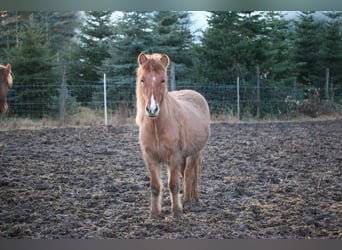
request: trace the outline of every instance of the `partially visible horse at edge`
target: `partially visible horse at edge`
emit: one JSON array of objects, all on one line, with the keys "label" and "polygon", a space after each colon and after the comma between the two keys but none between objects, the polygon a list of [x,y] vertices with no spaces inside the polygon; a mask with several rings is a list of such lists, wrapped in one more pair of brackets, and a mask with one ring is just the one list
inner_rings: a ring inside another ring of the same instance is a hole
[{"label": "partially visible horse at edge", "polygon": [[7,66],[0,65],[0,115],[4,113],[7,109],[8,108],[7,99],[8,89],[13,86],[12,85],[11,65],[12,64],[8,64]]},{"label": "partially visible horse at edge", "polygon": [[[192,203],[198,201],[198,183],[201,170],[202,160],[201,153],[208,140],[210,132],[210,114],[207,102],[203,96],[197,92],[190,90],[184,90],[168,92],[167,83],[167,67],[169,66],[170,60],[167,55],[155,54],[149,55],[142,53],[137,58],[138,64],[136,82],[136,92],[137,108],[136,123],[139,127],[139,141],[145,163],[150,174],[151,205],[150,212],[150,218],[157,218],[161,216],[162,202],[162,193],[161,164],[167,164],[168,168],[168,183],[171,200],[171,211],[173,217],[180,217],[184,209],[192,205]],[[180,177],[182,177],[183,191],[183,203],[181,203],[179,194],[180,188]]]}]

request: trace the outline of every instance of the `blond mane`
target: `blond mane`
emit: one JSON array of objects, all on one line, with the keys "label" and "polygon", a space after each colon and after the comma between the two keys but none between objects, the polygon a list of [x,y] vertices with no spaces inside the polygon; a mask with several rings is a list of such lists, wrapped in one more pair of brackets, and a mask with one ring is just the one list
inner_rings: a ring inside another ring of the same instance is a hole
[{"label": "blond mane", "polygon": [[136,125],[140,126],[141,123],[143,119],[144,111],[144,102],[143,100],[141,86],[139,86],[140,83],[138,82],[139,76],[141,73],[139,75],[139,68],[137,71],[136,89],[136,104],[137,112],[135,122],[136,120]]}]

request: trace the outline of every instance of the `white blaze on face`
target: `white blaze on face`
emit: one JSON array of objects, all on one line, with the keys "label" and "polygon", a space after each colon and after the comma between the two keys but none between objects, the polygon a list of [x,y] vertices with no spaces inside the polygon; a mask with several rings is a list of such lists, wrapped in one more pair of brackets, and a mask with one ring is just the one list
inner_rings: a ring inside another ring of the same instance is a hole
[{"label": "white blaze on face", "polygon": [[154,75],[152,78],[152,85],[154,86],[156,79],[156,77]]},{"label": "white blaze on face", "polygon": [[154,112],[156,108],[156,103],[154,97],[154,96],[152,93],[151,99],[150,108],[152,112]]},{"label": "white blaze on face", "polygon": [[[150,107],[151,111],[154,112],[156,108],[156,104],[155,99],[153,93],[152,94],[151,98]],[[156,76],[152,76],[152,86],[156,85],[155,84],[156,78]]]}]

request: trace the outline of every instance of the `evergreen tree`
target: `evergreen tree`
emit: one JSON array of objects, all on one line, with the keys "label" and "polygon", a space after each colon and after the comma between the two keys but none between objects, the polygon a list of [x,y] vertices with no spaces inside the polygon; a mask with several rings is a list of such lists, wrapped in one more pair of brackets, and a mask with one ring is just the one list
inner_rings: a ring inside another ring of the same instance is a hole
[{"label": "evergreen tree", "polygon": [[293,61],[293,42],[292,35],[289,29],[289,21],[285,20],[282,14],[278,12],[269,11],[265,13],[266,15],[266,25],[267,39],[266,56],[264,66],[264,70],[261,77],[266,79],[264,80],[271,83],[276,83],[279,85],[285,84],[288,85],[294,83],[296,73]]},{"label": "evergreen tree", "polygon": [[18,11],[0,11],[0,64],[3,60],[4,62],[2,63],[7,63],[7,60],[5,51],[15,47],[19,47],[19,32],[21,29],[25,20],[28,18],[28,14],[26,12]]},{"label": "evergreen tree", "polygon": [[330,81],[336,86],[334,87],[342,86],[342,36],[341,32],[342,18],[342,12],[338,12],[332,11],[334,12],[330,12],[324,13],[329,19],[325,26],[325,32],[322,53],[323,67],[330,69]]},{"label": "evergreen tree", "polygon": [[190,21],[188,12],[168,11],[159,11],[153,14],[153,33],[152,31],[153,39],[153,44],[151,49],[155,52],[163,53],[168,54],[172,61],[177,64],[177,75],[184,75],[187,68],[191,67],[192,61],[190,50],[192,45],[193,39],[190,29]]},{"label": "evergreen tree", "polygon": [[320,79],[320,75],[324,75],[324,70],[321,69],[319,63],[320,62],[319,53],[321,41],[320,36],[322,34],[320,28],[319,23],[316,22],[314,18],[314,11],[302,11],[299,17],[299,21],[295,21],[295,54],[294,59],[296,64],[297,70],[297,81],[302,84],[307,85],[311,85],[319,86]]},{"label": "evergreen tree", "polygon": [[[70,57],[67,67],[69,81],[72,86],[71,90],[76,99],[84,105],[88,105],[96,91],[96,85],[98,85],[102,77],[102,73],[101,69],[103,62],[111,56],[108,52],[109,46],[109,42],[113,34],[111,27],[111,19],[112,13],[108,11],[91,11],[86,13],[85,22],[81,29],[79,36],[79,41],[73,47],[73,51]],[[81,85],[82,83],[84,86],[80,88],[75,86]]]},{"label": "evergreen tree", "polygon": [[141,52],[152,53],[150,49],[153,44],[151,24],[151,12],[145,12],[136,11],[132,12],[123,12],[121,16],[119,16],[114,24],[113,29],[114,34],[109,51],[111,57],[104,61],[103,70],[107,73],[108,85],[108,99],[109,99],[116,103],[119,102],[126,103],[134,99],[135,79],[135,73],[137,66],[137,57]]},{"label": "evergreen tree", "polygon": [[203,77],[212,80],[217,80],[223,77],[232,76],[232,78],[240,74],[241,70],[240,64],[241,62],[241,54],[238,45],[240,41],[238,27],[237,29],[239,15],[235,12],[230,11],[224,12],[219,11],[215,12],[212,12],[208,19],[208,23],[209,27],[205,31],[201,40],[201,44],[194,46],[194,75],[198,77]]},{"label": "evergreen tree", "polygon": [[137,65],[136,60],[138,55],[143,51],[148,53],[153,51],[150,50],[153,44],[153,39],[151,35],[151,12],[142,12],[136,11],[134,12],[124,12],[122,16],[118,18],[114,24],[113,29],[114,36],[111,42],[110,51],[109,49],[110,56],[104,63],[105,72],[109,73],[114,76],[120,76],[121,80],[124,77],[130,77],[134,76]]},{"label": "evergreen tree", "polygon": [[52,49],[54,53],[63,54],[69,52],[70,48],[70,44],[72,40],[76,35],[76,29],[81,25],[80,16],[80,12],[76,11],[67,11],[61,12],[53,11],[42,11],[38,12],[35,12],[35,17],[44,33],[46,40],[50,41]]},{"label": "evergreen tree", "polygon": [[250,74],[246,73],[246,78],[254,78],[255,74],[255,69],[257,65],[262,69],[264,68],[263,64],[265,63],[266,59],[267,39],[265,26],[266,26],[265,20],[262,16],[260,12],[249,11],[239,12],[239,25],[238,29],[240,34],[240,41],[238,45],[243,56],[242,61],[247,70]]},{"label": "evergreen tree", "polygon": [[230,78],[231,81],[235,81],[237,76],[239,76],[244,79],[252,79],[255,75],[255,67],[263,64],[266,59],[266,43],[265,22],[259,13],[249,12],[235,12],[231,11],[223,12],[219,11],[212,13],[208,20],[209,28],[204,32],[201,45],[195,47],[195,53],[198,61],[195,68],[198,72],[202,72],[211,79],[220,78]]},{"label": "evergreen tree", "polygon": [[69,53],[71,40],[75,37],[76,28],[80,25],[79,18],[79,12],[72,11],[62,12],[57,12],[37,11],[33,12],[29,11],[0,11],[0,58],[5,57],[4,50],[19,46],[19,32],[23,27],[24,23],[28,20],[30,15],[33,14],[35,21],[40,28],[46,40],[50,42],[50,45],[53,52],[62,55],[66,53]]},{"label": "evergreen tree", "polygon": [[27,23],[19,34],[19,41],[18,48],[13,47],[7,51],[7,55],[12,65],[12,69],[15,76],[15,83],[13,86],[13,90],[14,101],[17,107],[23,105],[22,109],[15,110],[14,112],[20,115],[24,115],[27,113],[31,113],[38,117],[42,117],[44,114],[48,114],[51,110],[50,104],[53,97],[58,95],[58,85],[51,79],[56,79],[53,69],[55,63],[54,58],[51,53],[50,44],[45,39],[44,34],[37,23],[34,19],[33,15],[31,15]]}]

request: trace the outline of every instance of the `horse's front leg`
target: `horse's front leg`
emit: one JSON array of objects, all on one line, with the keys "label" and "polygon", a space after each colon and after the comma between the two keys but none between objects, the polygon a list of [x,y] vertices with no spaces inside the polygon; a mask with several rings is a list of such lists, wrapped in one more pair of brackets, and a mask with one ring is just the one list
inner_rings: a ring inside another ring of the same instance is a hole
[{"label": "horse's front leg", "polygon": [[179,192],[180,172],[180,164],[175,164],[177,165],[173,165],[169,166],[169,187],[171,199],[171,209],[173,217],[179,217],[182,213],[182,207],[179,196]]},{"label": "horse's front leg", "polygon": [[147,163],[147,166],[150,173],[150,182],[151,198],[151,202],[150,217],[153,218],[157,218],[160,216],[162,207],[161,205],[162,191],[162,184],[160,174],[160,166],[159,164],[150,162],[151,163]]}]

